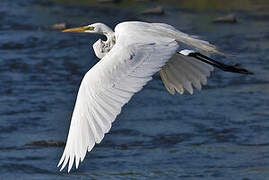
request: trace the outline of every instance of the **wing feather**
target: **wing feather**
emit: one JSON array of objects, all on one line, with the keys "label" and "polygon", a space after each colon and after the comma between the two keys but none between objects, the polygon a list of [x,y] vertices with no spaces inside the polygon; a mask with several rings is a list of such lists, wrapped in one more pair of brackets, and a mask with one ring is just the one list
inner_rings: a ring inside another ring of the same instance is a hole
[{"label": "wing feather", "polygon": [[200,61],[199,61],[192,57],[186,56],[182,54],[177,53],[167,62],[165,66],[162,67],[161,72],[160,70],[162,80],[165,86],[169,93],[174,94],[175,89],[178,93],[182,94],[185,88],[191,95],[193,92],[193,86],[200,91],[202,87],[201,84],[205,85],[207,82],[207,77],[210,76],[210,72],[214,69],[213,68],[212,66]]},{"label": "wing feather", "polygon": [[171,64],[173,63],[167,65],[169,66],[167,68],[169,69],[165,70],[171,73],[171,75],[169,76],[175,77],[175,80],[172,82],[175,88],[178,93],[183,94],[184,92],[184,91],[183,87],[187,86],[185,84],[184,77],[180,76],[181,75],[176,72],[180,69],[178,69]]},{"label": "wing feather", "polygon": [[175,90],[174,90],[173,86],[170,81],[169,81],[165,71],[165,68],[162,68],[160,71],[160,75],[163,82],[165,86],[169,93],[174,95],[175,94]]},{"label": "wing feather", "polygon": [[62,164],[61,171],[66,165],[69,160],[68,171],[70,171],[75,160],[76,168],[80,165],[78,164],[85,158],[86,150],[90,151],[96,143],[100,143],[104,136],[110,129],[112,123],[120,112],[123,105],[127,103],[135,93],[142,89],[145,84],[152,79],[152,75],[161,69],[161,68],[176,52],[178,48],[178,43],[172,39],[167,40],[167,37],[162,43],[154,42],[135,44],[137,43],[124,44],[119,40],[106,56],[100,61],[90,70],[86,74],[83,79],[79,90],[72,118],[66,145],[64,152],[58,166]]}]

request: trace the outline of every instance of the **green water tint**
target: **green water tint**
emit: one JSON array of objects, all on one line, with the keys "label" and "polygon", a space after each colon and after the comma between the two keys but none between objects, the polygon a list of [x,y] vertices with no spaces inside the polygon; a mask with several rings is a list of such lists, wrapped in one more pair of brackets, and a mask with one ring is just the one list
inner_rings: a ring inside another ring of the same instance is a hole
[{"label": "green water tint", "polygon": [[71,3],[87,5],[111,6],[122,6],[120,7],[128,6],[132,6],[139,9],[145,7],[150,7],[160,5],[168,6],[170,5],[174,7],[174,6],[182,8],[189,8],[195,10],[205,10],[209,9],[226,10],[264,10],[269,9],[269,1],[267,0],[228,0],[224,1],[220,0],[168,0],[148,1],[124,0],[120,0],[116,3],[102,3],[97,1],[99,0],[51,0],[53,1],[67,3]]}]

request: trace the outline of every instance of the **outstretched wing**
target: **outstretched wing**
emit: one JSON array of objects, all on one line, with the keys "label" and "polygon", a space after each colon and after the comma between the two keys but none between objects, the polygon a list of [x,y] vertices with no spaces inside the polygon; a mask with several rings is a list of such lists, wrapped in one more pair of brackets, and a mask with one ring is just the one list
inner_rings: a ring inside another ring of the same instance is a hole
[{"label": "outstretched wing", "polygon": [[[177,93],[183,94],[185,88],[191,95],[193,92],[193,85],[196,89],[201,90],[201,85],[205,85],[207,82],[207,77],[211,76],[210,75],[210,72],[213,71],[213,66],[210,65],[186,54],[185,53],[186,50],[183,50],[172,57],[160,71],[160,74],[163,82],[166,88],[170,94],[174,94],[176,89]],[[194,51],[189,51],[192,52]]]},{"label": "outstretched wing", "polygon": [[213,67],[216,67],[222,70],[235,73],[248,74],[253,74],[253,73],[245,69],[238,67],[224,64],[213,59],[198,52],[191,50],[182,50],[173,56],[160,71],[161,78],[165,86],[169,93],[174,94],[176,90],[178,93],[183,94],[185,88],[191,95],[193,92],[193,87],[201,91],[201,84],[204,85],[207,83],[207,77],[209,77],[212,70],[213,72]]},{"label": "outstretched wing", "polygon": [[136,44],[137,43],[128,43],[128,37],[121,38],[120,36],[116,44],[106,56],[87,72],[82,81],[77,97],[75,107],[73,113],[67,141],[64,151],[58,166],[62,165],[61,170],[69,163],[68,172],[70,171],[75,160],[77,169],[80,161],[83,161],[87,151],[89,151],[94,147],[95,143],[100,143],[104,136],[110,129],[112,123],[120,112],[123,105],[127,103],[134,94],[140,90],[148,81],[152,79],[152,75],[161,69],[161,68],[176,52],[178,48],[178,44],[175,40],[166,38],[161,41],[154,41]]}]

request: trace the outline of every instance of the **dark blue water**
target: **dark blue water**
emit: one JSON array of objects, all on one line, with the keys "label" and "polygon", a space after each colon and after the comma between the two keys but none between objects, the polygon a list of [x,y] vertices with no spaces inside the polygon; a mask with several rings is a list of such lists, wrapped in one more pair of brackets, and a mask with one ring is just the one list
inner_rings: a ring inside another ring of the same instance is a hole
[{"label": "dark blue water", "polygon": [[[127,8],[86,6],[73,5],[34,0],[1,0],[0,7],[0,179],[184,179],[202,179],[206,180],[225,179],[246,180],[269,179],[269,20],[269,11],[233,11],[239,19],[239,24],[212,24],[211,20],[215,17],[232,12],[230,11],[194,11],[190,9],[166,7],[167,12],[165,16],[141,16]],[[187,94],[171,96],[165,89],[158,75],[125,106],[103,141],[88,154],[78,170],[73,171],[69,174],[65,172],[59,172],[56,166],[63,151],[63,147],[47,147],[25,146],[27,142],[43,140],[65,140],[68,130],[74,103],[80,82],[83,76],[97,61],[90,46],[99,36],[95,35],[62,33],[48,29],[52,24],[64,22],[72,26],[84,25],[96,22],[104,22],[111,26],[126,20],[140,20],[154,22],[166,22],[188,33],[195,34],[214,43],[224,52],[235,55],[229,58],[215,57],[229,64],[239,63],[244,67],[254,72],[253,76],[226,73],[219,70],[214,71],[203,91],[191,95]]]}]

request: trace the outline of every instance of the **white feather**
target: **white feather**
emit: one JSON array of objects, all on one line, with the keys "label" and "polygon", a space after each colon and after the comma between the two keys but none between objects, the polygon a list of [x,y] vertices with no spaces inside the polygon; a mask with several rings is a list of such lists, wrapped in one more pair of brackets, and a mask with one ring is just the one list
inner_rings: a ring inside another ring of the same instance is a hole
[{"label": "white feather", "polygon": [[167,62],[165,66],[163,66],[160,72],[161,74],[162,80],[165,86],[169,93],[174,94],[174,88],[178,93],[182,94],[184,92],[183,88],[186,89],[191,95],[193,92],[192,84],[196,89],[201,90],[201,84],[205,85],[207,82],[206,78],[210,75],[210,70],[211,72],[214,68],[210,65],[206,64],[203,62],[199,61],[192,57],[188,56],[189,52],[193,52],[195,51],[188,50],[184,50],[179,53],[181,54],[176,54]]},{"label": "white feather", "polygon": [[100,143],[104,136],[111,128],[111,123],[115,120],[116,116],[120,113],[122,106],[128,102],[134,93],[138,92],[148,81],[152,79],[152,75],[161,69],[161,68],[176,52],[178,48],[178,44],[174,39],[168,38],[164,38],[159,41],[160,38],[151,38],[147,41],[137,43],[131,42],[127,44],[129,36],[123,36],[118,37],[116,45],[112,48],[110,52],[90,70],[86,74],[83,79],[78,94],[75,107],[72,118],[68,137],[64,153],[58,165],[59,167],[62,163],[61,171],[67,164],[69,159],[68,172],[70,171],[75,160],[76,169],[81,161],[84,159],[87,149],[89,150],[93,147],[95,143]]},{"label": "white feather", "polygon": [[[206,84],[206,77],[209,76],[212,67],[205,64],[185,55],[176,53],[180,44],[184,43],[199,49],[210,52],[218,52],[214,46],[205,41],[199,40],[177,30],[171,26],[165,24],[137,22],[125,22],[116,26],[115,33],[105,25],[98,23],[94,25],[105,31],[108,39],[106,42],[98,41],[94,46],[94,50],[98,57],[103,57],[99,62],[86,73],[81,83],[78,93],[75,106],[72,117],[68,136],[64,152],[57,166],[62,165],[60,171],[68,164],[68,173],[74,164],[78,167],[80,162],[84,160],[87,150],[90,151],[96,143],[100,143],[104,137],[105,133],[109,132],[112,124],[124,105],[128,102],[135,93],[141,90],[146,83],[152,79],[153,74],[159,71],[165,86],[170,93],[174,94],[175,90],[182,95],[185,89],[192,94],[193,90],[192,83],[197,89],[201,89],[201,83]],[[105,53],[99,52],[100,48],[104,45],[108,45],[109,52]]]}]

